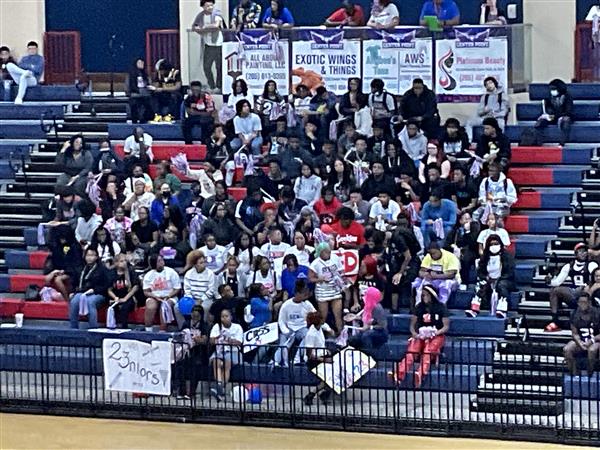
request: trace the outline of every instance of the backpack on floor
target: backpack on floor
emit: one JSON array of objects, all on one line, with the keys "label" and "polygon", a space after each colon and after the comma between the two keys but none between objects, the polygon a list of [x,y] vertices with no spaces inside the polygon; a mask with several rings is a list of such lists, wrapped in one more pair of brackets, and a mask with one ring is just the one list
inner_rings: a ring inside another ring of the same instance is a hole
[{"label": "backpack on floor", "polygon": [[541,137],[536,129],[531,127],[532,128],[527,128],[522,131],[520,138],[519,145],[529,147],[542,145]]}]

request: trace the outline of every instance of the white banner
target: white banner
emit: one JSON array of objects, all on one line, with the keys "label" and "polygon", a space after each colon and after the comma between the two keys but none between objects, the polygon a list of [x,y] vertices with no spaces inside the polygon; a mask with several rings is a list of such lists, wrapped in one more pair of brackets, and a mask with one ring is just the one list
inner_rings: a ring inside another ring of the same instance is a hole
[{"label": "white banner", "polygon": [[333,252],[340,260],[344,268],[344,275],[349,277],[353,276],[358,275],[359,265],[359,254],[358,250],[354,249],[338,249]]},{"label": "white banner", "polygon": [[376,366],[375,360],[369,356],[351,347],[347,347],[332,357],[332,362],[322,363],[312,369],[313,373],[322,380],[338,394],[340,394],[357,382],[363,376]]},{"label": "white banner", "polygon": [[333,30],[314,29],[316,30],[303,30],[297,32],[301,39],[292,41],[292,88],[299,84],[305,84],[314,92],[315,88],[324,84],[328,90],[340,95],[346,92],[349,78],[361,76],[361,45],[359,40],[350,40],[344,39],[344,31],[339,29]]},{"label": "white banner", "polygon": [[464,96],[480,96],[484,90],[483,82],[486,77],[493,75],[506,90],[508,83],[508,44],[506,35],[490,36],[492,29],[483,27],[454,28],[455,39],[444,39],[436,40],[436,94],[441,95]]},{"label": "white banner", "polygon": [[243,353],[246,353],[256,348],[256,346],[269,344],[275,342],[279,339],[278,330],[278,325],[277,321],[272,323],[268,324],[248,330],[244,334],[243,349]]},{"label": "white banner", "polygon": [[150,344],[134,340],[120,339],[103,339],[103,359],[105,390],[152,394],[157,395],[171,395],[171,371],[172,343],[164,341],[154,341]]},{"label": "white banner", "polygon": [[[277,84],[279,92],[285,95],[289,90],[289,46],[287,40],[275,41],[271,33],[264,30],[248,30],[239,34],[239,40],[223,42],[222,49],[223,67],[222,79],[223,93],[229,95],[232,91],[232,83],[239,78],[244,79],[248,85],[250,94],[259,95],[263,93],[265,83],[269,80],[274,80]],[[227,33],[227,39],[232,38],[236,35]]]},{"label": "white banner", "polygon": [[433,49],[431,37],[417,38],[418,29],[409,30],[377,31],[369,30],[369,39],[363,41],[363,92],[370,92],[369,84],[372,79],[377,78],[382,79],[385,83],[386,90],[393,93],[402,94],[412,87],[412,80],[416,78],[422,78],[427,86],[432,87],[432,53]]}]

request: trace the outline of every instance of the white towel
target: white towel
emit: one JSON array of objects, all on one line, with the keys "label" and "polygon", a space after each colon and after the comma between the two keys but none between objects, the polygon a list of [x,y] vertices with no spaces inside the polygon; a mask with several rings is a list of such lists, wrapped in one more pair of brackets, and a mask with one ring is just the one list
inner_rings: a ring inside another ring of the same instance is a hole
[{"label": "white towel", "polygon": [[116,302],[107,309],[106,325],[108,329],[114,329],[117,327],[115,315],[115,308],[117,304]]},{"label": "white towel", "polygon": [[168,300],[165,301],[161,302],[160,312],[163,323],[167,324],[173,322],[175,318],[174,317],[171,302]]},{"label": "white towel", "polygon": [[445,233],[443,223],[443,221],[440,217],[433,222],[433,230],[435,233],[438,239],[442,240],[445,239]]}]

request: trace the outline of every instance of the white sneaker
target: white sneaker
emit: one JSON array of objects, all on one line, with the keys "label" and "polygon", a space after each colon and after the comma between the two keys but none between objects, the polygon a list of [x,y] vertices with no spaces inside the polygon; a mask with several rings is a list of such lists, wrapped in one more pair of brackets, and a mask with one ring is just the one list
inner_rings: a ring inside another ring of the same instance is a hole
[{"label": "white sneaker", "polygon": [[15,105],[22,105],[23,103],[23,99],[20,98],[16,98],[14,102]]}]

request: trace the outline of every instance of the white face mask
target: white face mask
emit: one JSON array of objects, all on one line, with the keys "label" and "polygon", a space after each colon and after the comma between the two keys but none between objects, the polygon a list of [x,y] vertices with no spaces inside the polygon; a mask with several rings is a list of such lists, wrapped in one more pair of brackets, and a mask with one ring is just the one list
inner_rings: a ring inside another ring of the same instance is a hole
[{"label": "white face mask", "polygon": [[499,245],[491,245],[489,248],[490,253],[496,255],[494,254],[498,254],[501,250],[501,246]]},{"label": "white face mask", "polygon": [[551,91],[550,89],[550,94],[555,97],[558,96],[558,90],[552,89]]}]

